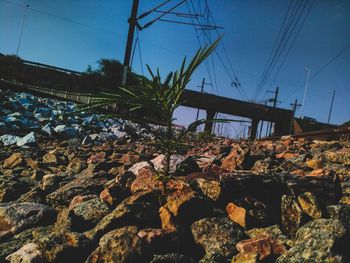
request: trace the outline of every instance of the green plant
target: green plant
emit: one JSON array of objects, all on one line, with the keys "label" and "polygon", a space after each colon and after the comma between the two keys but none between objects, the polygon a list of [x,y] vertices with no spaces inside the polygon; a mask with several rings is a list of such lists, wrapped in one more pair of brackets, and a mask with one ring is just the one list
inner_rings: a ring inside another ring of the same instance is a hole
[{"label": "green plant", "polygon": [[218,44],[222,37],[219,37],[215,42],[208,47],[200,48],[186,67],[186,57],[183,61],[179,71],[169,73],[163,82],[158,69],[154,72],[147,66],[151,78],[150,80],[144,77],[140,77],[140,81],[138,85],[132,85],[120,87],[115,92],[104,92],[94,96],[91,101],[86,107],[82,107],[82,110],[100,107],[107,105],[115,104],[139,116],[144,116],[151,115],[153,120],[158,120],[165,125],[165,129],[157,129],[148,124],[144,117],[133,119],[150,132],[154,136],[154,140],[150,145],[154,146],[157,151],[165,155],[165,165],[164,169],[159,175],[160,180],[166,180],[171,176],[170,171],[170,159],[172,155],[181,151],[186,145],[184,139],[189,132],[194,130],[200,125],[209,121],[222,122],[228,121],[216,119],[214,120],[199,120],[190,124],[187,129],[177,132],[173,123],[173,114],[175,109],[179,107],[182,101],[182,95],[192,75],[201,63],[211,54]]}]

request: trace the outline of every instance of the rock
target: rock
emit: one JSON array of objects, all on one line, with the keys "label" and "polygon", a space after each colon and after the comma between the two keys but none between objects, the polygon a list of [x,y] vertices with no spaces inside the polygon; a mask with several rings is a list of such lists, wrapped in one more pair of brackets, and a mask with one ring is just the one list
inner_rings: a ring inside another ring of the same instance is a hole
[{"label": "rock", "polygon": [[22,164],[24,160],[23,157],[21,153],[16,153],[14,154],[13,154],[8,158],[4,161],[3,166],[3,168],[8,169],[13,169],[18,166]]},{"label": "rock", "polygon": [[50,137],[52,136],[52,128],[50,124],[48,122],[41,130],[42,132]]},{"label": "rock", "polygon": [[189,174],[197,172],[201,172],[201,170],[197,163],[193,158],[194,157],[189,156],[180,163],[177,166],[174,176],[185,176]]},{"label": "rock", "polygon": [[282,215],[281,221],[284,228],[284,229],[289,236],[294,237],[298,229],[305,221],[305,215],[303,211],[296,200],[292,197],[290,196],[284,195],[282,196],[281,207],[281,217]]},{"label": "rock", "polygon": [[310,192],[307,192],[298,196],[298,201],[302,209],[306,214],[315,219],[323,217],[322,216],[322,211],[317,201],[315,196]]},{"label": "rock", "polygon": [[146,228],[139,231],[138,233],[139,239],[140,237],[143,242],[143,243],[147,245],[147,249],[153,254],[159,254],[168,253],[172,251],[173,250],[177,250],[179,246],[179,242],[181,242],[177,233],[169,229]]},{"label": "rock", "polygon": [[175,223],[175,219],[174,217],[170,212],[167,207],[163,206],[159,208],[159,216],[161,221],[162,229],[169,229],[173,231],[176,231],[177,229],[177,224]]},{"label": "rock", "polygon": [[40,184],[40,188],[44,191],[47,192],[51,192],[58,188],[60,182],[62,181],[63,177],[59,175],[55,174],[48,174],[43,176]]},{"label": "rock", "polygon": [[213,207],[212,201],[199,195],[189,187],[185,187],[172,193],[167,196],[167,206],[170,212],[181,221],[185,223],[191,223],[201,218],[207,217],[212,215],[212,205]]},{"label": "rock", "polygon": [[347,254],[349,254],[347,246],[349,239],[347,235],[346,230],[339,220],[317,219],[306,224],[299,229],[296,235],[295,245],[284,254],[278,258],[276,262],[280,263],[291,262],[348,262]]},{"label": "rock", "polygon": [[41,248],[48,262],[57,262],[64,263],[68,260],[71,262],[81,262],[88,256],[87,253],[89,251],[90,241],[82,234],[74,232],[64,231],[57,232],[55,231],[51,231],[45,234],[37,231],[33,231],[34,240]]},{"label": "rock", "polygon": [[[153,163],[155,170],[159,172],[164,171],[165,167],[166,160],[166,156],[164,154],[160,154],[155,158],[150,161]],[[170,173],[175,173],[176,170],[179,164],[183,162],[185,158],[179,155],[172,155],[170,159]]]},{"label": "rock", "polygon": [[13,145],[17,143],[17,142],[20,138],[20,137],[13,135],[9,134],[5,134],[5,135],[0,136],[0,140],[3,144],[5,146]]},{"label": "rock", "polygon": [[71,210],[72,210],[77,206],[81,204],[86,201],[97,198],[97,196],[93,194],[89,195],[83,195],[85,196],[78,195],[73,198],[70,203],[68,209]]},{"label": "rock", "polygon": [[150,167],[150,165],[145,161],[141,162],[135,164],[130,168],[127,170],[129,171],[133,173],[133,174],[137,176],[140,170],[145,167]]},{"label": "rock", "polygon": [[324,152],[323,156],[326,162],[341,163],[341,164],[350,165],[350,148],[343,148],[333,152],[335,151],[328,151]]},{"label": "rock", "polygon": [[16,145],[20,147],[27,146],[34,146],[36,142],[36,140],[34,132],[30,132],[30,133],[21,138],[17,140]]},{"label": "rock", "polygon": [[78,136],[78,133],[76,129],[69,127],[65,125],[59,125],[55,127],[54,130],[56,133],[67,138],[74,138]]},{"label": "rock", "polygon": [[145,263],[150,261],[151,257],[150,253],[144,245],[141,239],[137,235],[138,231],[138,227],[134,226],[129,226],[120,228],[107,233],[100,240],[99,245],[97,249],[91,253],[86,262],[86,263],[109,262],[132,263],[136,262]]},{"label": "rock", "polygon": [[56,165],[57,165],[57,158],[55,154],[51,152],[47,153],[43,156],[43,163],[47,164]]},{"label": "rock", "polygon": [[249,252],[251,253],[240,253],[236,255],[232,258],[231,263],[259,263],[259,256],[258,254],[254,252]]},{"label": "rock", "polygon": [[237,253],[235,246],[238,241],[242,240],[245,236],[239,225],[233,222],[227,218],[205,218],[200,220],[193,223],[191,227],[192,232],[195,242],[203,248],[208,256],[217,254],[227,259],[232,258],[233,255]]},{"label": "rock", "polygon": [[155,255],[150,263],[194,263],[193,259],[190,258],[184,255],[183,255],[176,253],[172,253],[168,254],[160,255]]},{"label": "rock", "polygon": [[246,209],[245,209],[242,207],[237,206],[233,203],[228,203],[227,207],[226,205],[226,210],[228,214],[228,217],[234,222],[242,226],[242,227],[246,227]]},{"label": "rock", "polygon": [[31,227],[48,225],[53,223],[56,217],[56,211],[48,206],[42,204],[32,203],[2,203],[0,206],[0,223],[1,227],[0,232],[0,238],[11,234],[13,235]]},{"label": "rock", "polygon": [[114,182],[111,184],[101,192],[99,196],[101,200],[107,204],[112,207],[114,207],[131,194],[130,193],[130,192],[122,186],[116,182]]},{"label": "rock", "polygon": [[[118,205],[113,211],[101,219],[95,227],[89,231],[84,234],[94,241],[111,230],[116,228],[121,227],[128,225],[134,225],[142,227],[156,227],[160,225],[159,220],[157,217],[158,207],[154,203],[146,202],[146,199],[142,200],[142,192],[137,196],[131,196]],[[139,201],[137,201],[137,197]]]},{"label": "rock", "polygon": [[13,201],[19,198],[19,196],[28,191],[30,186],[26,183],[15,178],[11,176],[0,176],[0,203]]},{"label": "rock", "polygon": [[331,206],[327,206],[327,210],[329,215],[331,219],[335,219],[339,220],[350,232],[350,205],[333,205]]},{"label": "rock", "polygon": [[286,249],[282,243],[274,239],[268,235],[260,235],[253,238],[239,241],[236,245],[237,250],[242,254],[246,254],[255,253],[259,255],[259,260],[263,260],[268,257],[272,255],[280,255],[286,253]]},{"label": "rock", "polygon": [[319,160],[315,160],[313,159],[305,162],[308,167],[312,169],[318,169],[322,168],[322,162]]},{"label": "rock", "polygon": [[17,202],[24,203],[45,203],[45,199],[46,195],[44,191],[40,188],[38,187],[34,187],[33,189],[28,192],[20,196],[20,197],[17,201]]},{"label": "rock", "polygon": [[72,174],[77,174],[79,173],[87,167],[87,166],[86,162],[83,161],[78,158],[73,158],[69,163],[67,167],[67,172],[70,172]]},{"label": "rock", "polygon": [[6,257],[6,260],[10,261],[12,263],[43,263],[45,262],[43,254],[40,248],[37,244],[33,243],[28,243],[15,252]]},{"label": "rock", "polygon": [[74,196],[81,195],[85,195],[94,194],[98,195],[102,190],[104,185],[108,180],[104,178],[77,178],[64,185],[60,188],[47,196],[47,202],[55,206],[60,205],[68,205]]},{"label": "rock", "polygon": [[131,192],[133,193],[137,193],[135,192],[140,191],[153,190],[151,189],[157,190],[161,190],[163,186],[163,183],[159,180],[157,179],[157,175],[152,169],[148,167],[143,167],[145,168],[140,169],[136,178],[133,182],[131,186]]},{"label": "rock", "polygon": [[107,215],[110,211],[107,205],[98,198],[94,198],[83,202],[77,205],[70,211],[70,215],[72,222],[72,229],[80,232],[85,231],[91,228],[97,224],[103,217]]},{"label": "rock", "polygon": [[278,225],[274,225],[264,228],[256,228],[245,231],[245,232],[250,238],[254,238],[263,235],[267,235],[271,237],[275,240],[279,241],[287,247],[291,246],[292,242],[291,240],[290,240],[283,234]]},{"label": "rock", "polygon": [[197,187],[203,195],[216,202],[217,201],[219,201],[222,196],[222,191],[221,186],[219,181],[211,180],[207,180],[202,178],[198,178],[197,180],[196,178],[196,185]]}]

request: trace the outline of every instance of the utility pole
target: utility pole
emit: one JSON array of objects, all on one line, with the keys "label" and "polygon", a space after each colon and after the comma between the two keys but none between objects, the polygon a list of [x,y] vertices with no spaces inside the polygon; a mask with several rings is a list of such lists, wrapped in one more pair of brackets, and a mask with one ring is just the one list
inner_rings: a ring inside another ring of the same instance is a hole
[{"label": "utility pole", "polygon": [[309,81],[310,75],[311,70],[309,68],[305,68],[305,69],[307,72],[307,76],[305,84],[303,99],[302,104],[301,116],[302,120],[304,118],[304,114],[305,100],[307,92],[308,85]]},{"label": "utility pole", "polygon": [[127,74],[129,69],[133,42],[135,28],[137,23],[137,17],[139,2],[139,0],[133,0],[131,15],[128,21],[129,23],[129,27],[127,41],[125,52],[123,67],[122,81],[122,85],[126,85]]},{"label": "utility pole", "polygon": [[[273,108],[276,108],[278,100],[279,88],[280,87],[276,87],[276,90],[274,91],[269,91],[267,92],[274,93],[275,95],[273,99],[270,100],[273,102]],[[269,136],[270,136],[272,131],[272,127],[273,123],[271,122],[270,121],[269,130]]]},{"label": "utility pole", "polygon": [[335,90],[333,90],[333,93],[331,102],[329,114],[328,119],[328,123],[327,121],[328,125],[330,123],[330,119],[333,106],[334,99],[335,95]]},{"label": "utility pole", "polygon": [[[260,132],[259,133],[259,138],[262,138],[262,133],[264,122],[265,121],[261,120]],[[265,101],[264,105],[266,108],[267,102],[267,101]]]},{"label": "utility pole", "polygon": [[16,55],[18,57],[20,47],[22,36],[23,31],[24,27],[24,25],[28,9],[30,5],[28,4],[27,3],[25,10],[25,11],[22,22],[20,34],[19,40],[17,48]]},{"label": "utility pole", "polygon": [[[213,85],[210,83],[206,83],[205,81],[205,77],[204,79],[203,77],[202,82],[200,86],[196,86],[201,88],[201,95],[204,91],[205,84],[206,85]],[[199,117],[199,113],[200,109],[198,107],[196,117],[196,121],[198,121]]]},{"label": "utility pole", "polygon": [[296,109],[301,106],[303,105],[299,104],[298,105],[298,101],[296,98],[294,103],[290,103],[290,104],[293,108],[292,107],[293,112],[293,116],[291,120],[290,129],[290,135],[292,132],[293,122],[295,117]]}]

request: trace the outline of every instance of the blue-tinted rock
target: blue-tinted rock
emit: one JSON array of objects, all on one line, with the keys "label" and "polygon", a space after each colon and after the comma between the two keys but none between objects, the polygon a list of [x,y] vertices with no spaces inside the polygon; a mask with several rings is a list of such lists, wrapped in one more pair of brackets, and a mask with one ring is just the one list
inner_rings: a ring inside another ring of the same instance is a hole
[{"label": "blue-tinted rock", "polygon": [[35,145],[36,141],[34,132],[30,132],[30,133],[21,138],[17,140],[16,144],[18,144],[16,145],[20,147],[27,146],[31,146]]},{"label": "blue-tinted rock", "polygon": [[17,143],[18,139],[20,139],[20,137],[18,136],[7,134],[0,136],[0,141],[5,145],[3,146],[7,146],[12,145]]}]

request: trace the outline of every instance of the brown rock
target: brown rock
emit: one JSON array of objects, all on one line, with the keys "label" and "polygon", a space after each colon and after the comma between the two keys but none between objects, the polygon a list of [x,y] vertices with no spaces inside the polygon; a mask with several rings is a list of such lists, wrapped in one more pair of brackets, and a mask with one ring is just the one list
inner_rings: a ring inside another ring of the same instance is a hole
[{"label": "brown rock", "polygon": [[27,160],[26,158],[26,162],[29,167],[33,169],[38,169],[39,165],[38,166],[38,161],[34,161],[32,158],[28,158]]},{"label": "brown rock", "polygon": [[131,185],[131,193],[135,193],[139,191],[144,191],[151,190],[162,189],[163,185],[161,181],[157,179],[156,174],[151,168],[145,167],[139,171],[138,175]]},{"label": "brown rock", "polygon": [[310,168],[314,169],[318,169],[322,168],[322,162],[320,160],[316,160],[312,159],[313,160],[306,161],[306,165]]},{"label": "brown rock", "polygon": [[16,153],[14,154],[13,154],[8,158],[4,161],[3,168],[6,169],[12,169],[18,166],[23,162],[23,158],[21,153]]},{"label": "brown rock", "polygon": [[321,208],[320,208],[315,196],[310,192],[307,192],[298,196],[298,201],[303,211],[311,217],[315,219],[317,218],[321,218],[322,217],[322,213]]},{"label": "brown rock", "polygon": [[249,253],[240,253],[236,255],[232,258],[231,263],[258,263],[259,261],[259,255],[257,253],[253,252]]},{"label": "brown rock", "polygon": [[308,176],[312,176],[317,177],[328,176],[330,175],[330,171],[323,169],[317,169],[312,171],[309,173],[305,175]]},{"label": "brown rock", "polygon": [[43,163],[48,164],[57,164],[58,161],[56,155],[54,153],[50,152],[46,154],[43,157]]},{"label": "brown rock", "polygon": [[238,165],[237,160],[236,160],[239,154],[237,150],[236,149],[232,151],[231,152],[222,162],[221,168],[225,169],[229,171],[233,171],[236,170]]},{"label": "brown rock", "polygon": [[257,253],[259,256],[259,260],[263,260],[271,254],[278,255],[284,254],[287,250],[286,249],[282,243],[276,240],[275,240],[268,235],[260,235],[253,238],[240,241],[236,245],[237,250],[242,254]]},{"label": "brown rock", "polygon": [[171,230],[176,231],[177,227],[175,223],[175,219],[174,217],[166,207],[162,206],[159,210],[159,214],[161,221],[162,229],[167,229]]},{"label": "brown rock", "polygon": [[100,152],[90,156],[87,161],[88,164],[97,164],[102,162],[106,160],[105,159],[106,153],[104,152]]},{"label": "brown rock", "polygon": [[304,215],[305,215],[303,211],[296,200],[292,197],[290,196],[284,195],[282,196],[281,207],[281,217],[282,224],[286,232],[289,236],[294,237],[296,233],[299,228],[304,222]]},{"label": "brown rock", "polygon": [[73,174],[77,174],[83,170],[87,167],[86,163],[81,160],[78,158],[73,158],[69,163],[67,167],[67,171],[73,173]]},{"label": "brown rock", "polygon": [[199,188],[203,195],[213,200],[214,201],[218,201],[222,195],[222,191],[221,186],[219,181],[215,181],[213,180],[209,181],[202,178],[198,178],[196,181],[197,183],[198,188]]},{"label": "brown rock", "polygon": [[84,195],[86,196],[79,195],[75,196],[71,201],[69,205],[69,210],[73,210],[76,206],[84,202],[85,201],[93,199],[97,197],[97,196],[92,194],[90,195]]},{"label": "brown rock", "polygon": [[226,210],[228,214],[228,217],[233,221],[244,227],[246,227],[246,209],[243,208],[235,205],[234,203],[228,203],[227,207],[226,205]]},{"label": "brown rock", "polygon": [[277,160],[278,159],[282,158],[286,160],[294,158],[299,157],[299,153],[295,153],[285,152],[286,153],[281,153],[276,155]]}]

